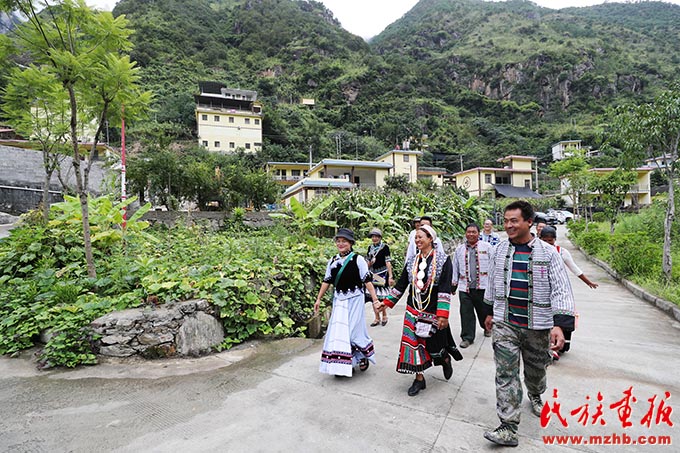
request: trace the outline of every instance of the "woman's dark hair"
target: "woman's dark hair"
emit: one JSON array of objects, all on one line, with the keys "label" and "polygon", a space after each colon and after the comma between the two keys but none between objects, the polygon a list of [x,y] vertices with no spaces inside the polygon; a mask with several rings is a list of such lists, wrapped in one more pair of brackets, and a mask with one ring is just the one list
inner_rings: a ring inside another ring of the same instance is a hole
[{"label": "woman's dark hair", "polygon": [[540,237],[540,238],[547,237],[552,237],[556,239],[557,237],[557,232],[555,228],[551,226],[547,225],[541,230]]},{"label": "woman's dark hair", "polygon": [[480,228],[478,224],[473,222],[468,224],[467,223],[466,229],[473,227],[478,231],[476,232],[480,232]]},{"label": "woman's dark hair", "polygon": [[522,217],[525,221],[533,220],[534,216],[534,209],[532,205],[526,201],[522,200],[518,200],[509,204],[505,207],[504,212],[506,212],[510,210],[514,210],[518,209],[521,211]]}]

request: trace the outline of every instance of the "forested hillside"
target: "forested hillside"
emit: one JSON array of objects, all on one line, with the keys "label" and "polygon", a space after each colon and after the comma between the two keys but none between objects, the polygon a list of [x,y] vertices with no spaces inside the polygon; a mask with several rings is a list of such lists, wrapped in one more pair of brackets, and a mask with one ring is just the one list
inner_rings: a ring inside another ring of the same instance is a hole
[{"label": "forested hillside", "polygon": [[[554,11],[520,0],[501,3],[476,0],[421,0],[412,10],[369,43],[343,30],[324,5],[314,1],[276,0],[160,0],[156,1],[122,0],[114,10],[114,15],[125,14],[136,31],[134,57],[143,69],[145,85],[156,93],[156,121],[182,123],[189,135],[193,130],[193,98],[199,80],[216,80],[237,87],[257,90],[265,108],[265,158],[290,160],[305,158],[310,144],[317,158],[336,154],[373,156],[413,135],[417,146],[428,145],[427,163],[458,169],[458,154],[464,154],[465,166],[491,164],[501,155],[527,153],[548,157],[550,144],[565,138],[582,138],[590,146],[599,146],[599,131],[607,108],[622,102],[647,100],[676,77],[680,48],[680,6],[657,2],[614,4]],[[302,96],[316,99],[314,110],[301,107],[298,102]]]}]

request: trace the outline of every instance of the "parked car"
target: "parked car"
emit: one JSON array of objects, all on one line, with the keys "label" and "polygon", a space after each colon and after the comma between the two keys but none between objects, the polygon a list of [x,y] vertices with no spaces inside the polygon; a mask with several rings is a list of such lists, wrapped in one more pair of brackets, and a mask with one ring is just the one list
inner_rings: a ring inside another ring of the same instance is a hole
[{"label": "parked car", "polygon": [[554,215],[558,224],[564,224],[566,220],[565,216],[562,211],[556,210],[551,210],[553,211],[548,211],[548,213]]},{"label": "parked car", "polygon": [[540,218],[544,219],[548,225],[554,225],[558,223],[558,221],[555,215],[555,214],[550,211],[546,213],[540,212],[535,212],[535,219]]},{"label": "parked car", "polygon": [[564,218],[564,222],[562,223],[566,223],[571,221],[574,220],[574,214],[568,211],[562,210],[563,211],[559,211],[563,214]]},{"label": "parked car", "polygon": [[548,217],[549,216],[553,216],[555,219],[555,224],[563,224],[566,222],[566,218],[562,210],[549,209],[547,212]]}]

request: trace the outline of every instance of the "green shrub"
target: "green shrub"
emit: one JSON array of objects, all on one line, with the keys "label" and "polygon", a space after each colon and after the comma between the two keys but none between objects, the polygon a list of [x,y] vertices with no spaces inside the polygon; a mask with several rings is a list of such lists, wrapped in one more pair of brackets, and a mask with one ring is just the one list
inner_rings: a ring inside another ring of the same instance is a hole
[{"label": "green shrub", "polygon": [[645,233],[628,233],[626,234],[616,234],[610,237],[611,247],[611,265],[618,273],[624,276],[650,277],[660,275],[661,267],[662,250],[658,245],[651,242]]},{"label": "green shrub", "polygon": [[600,255],[607,250],[609,244],[609,240],[611,236],[607,233],[595,230],[596,231],[585,231],[578,236],[577,244],[581,246],[588,254],[595,255]]},{"label": "green shrub", "polygon": [[[632,214],[622,214],[617,218],[616,233],[628,233],[645,232],[652,242],[663,243],[665,214],[667,202],[667,196],[655,196],[651,205],[642,209],[638,213]],[[680,238],[680,222],[673,222],[672,231],[673,239]]]},{"label": "green shrub", "polygon": [[582,233],[586,230],[586,224],[584,220],[575,220],[567,223],[568,233],[569,237],[574,240],[577,240]]},{"label": "green shrub", "polygon": [[605,213],[603,212],[594,212],[592,215],[592,221],[595,222],[604,222],[608,221],[608,220]]}]

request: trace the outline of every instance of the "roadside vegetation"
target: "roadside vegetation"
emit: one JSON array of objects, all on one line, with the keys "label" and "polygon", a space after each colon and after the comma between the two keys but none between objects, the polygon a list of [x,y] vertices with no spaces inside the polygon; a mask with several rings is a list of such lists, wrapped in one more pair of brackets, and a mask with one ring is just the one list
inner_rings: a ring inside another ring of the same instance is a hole
[{"label": "roadside vegetation", "polygon": [[[671,279],[667,281],[662,270],[662,260],[664,241],[664,220],[667,203],[667,196],[657,196],[649,207],[643,208],[637,213],[623,213],[618,216],[613,234],[610,231],[610,222],[598,212],[593,215],[594,221],[586,223],[582,220],[569,223],[569,238],[586,252],[608,263],[620,275],[647,289],[648,291],[680,306],[680,267],[674,266]],[[675,262],[680,258],[680,247],[677,243],[680,233],[680,224],[675,221],[670,232],[671,237],[675,239],[671,254]]]},{"label": "roadside vegetation", "polygon": [[227,348],[252,338],[276,338],[305,335],[307,321],[312,315],[314,298],[328,259],[336,252],[331,238],[337,225],[353,227],[357,234],[356,251],[364,253],[370,241],[365,236],[371,227],[380,226],[393,247],[397,265],[401,267],[400,257],[404,255],[410,219],[415,215],[428,213],[434,217],[438,230],[446,237],[459,236],[467,222],[480,219],[485,211],[476,201],[446,190],[426,194],[416,190],[408,193],[354,191],[327,197],[309,206],[300,205],[273,226],[257,229],[245,228],[237,215],[223,231],[215,232],[203,227],[154,228],[140,219],[148,204],[132,216],[125,231],[120,229],[123,205],[105,197],[89,200],[94,259],[99,270],[96,278],[88,276],[82,244],[80,199],[69,197],[63,202],[52,205],[49,222],[45,224],[39,211],[25,216],[22,225],[12,230],[10,238],[0,241],[0,348],[0,354],[12,354],[38,344],[41,336],[46,343],[38,352],[39,366],[46,367],[96,363],[89,323],[108,312],[195,298],[206,299],[217,307],[227,337],[218,349]]}]

